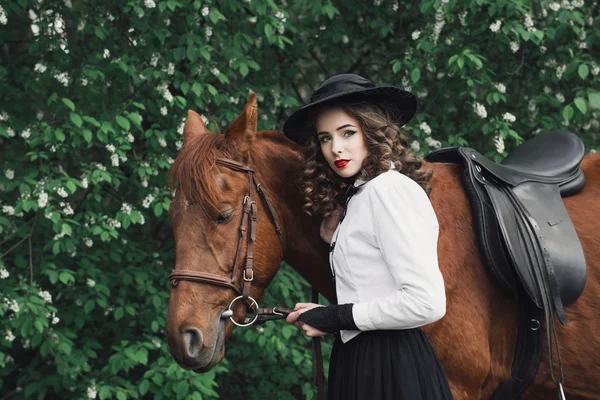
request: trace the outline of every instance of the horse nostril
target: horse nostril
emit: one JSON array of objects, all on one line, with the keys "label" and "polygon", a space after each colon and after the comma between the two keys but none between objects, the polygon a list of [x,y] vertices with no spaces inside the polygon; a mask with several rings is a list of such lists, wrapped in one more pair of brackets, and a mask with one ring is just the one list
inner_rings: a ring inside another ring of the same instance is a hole
[{"label": "horse nostril", "polygon": [[185,355],[190,358],[196,358],[200,353],[202,345],[202,334],[200,330],[196,328],[186,328],[183,333],[183,338]]}]

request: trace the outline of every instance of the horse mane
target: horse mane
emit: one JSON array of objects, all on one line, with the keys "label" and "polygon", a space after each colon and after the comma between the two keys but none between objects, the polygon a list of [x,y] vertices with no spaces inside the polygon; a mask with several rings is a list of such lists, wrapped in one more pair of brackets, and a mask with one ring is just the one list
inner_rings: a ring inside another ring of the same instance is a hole
[{"label": "horse mane", "polygon": [[[205,133],[194,137],[184,144],[172,166],[169,177],[169,186],[184,198],[188,204],[200,205],[205,211],[205,204],[216,210],[221,190],[214,176],[214,169],[216,165],[216,158],[221,157],[236,160],[242,160],[247,159],[247,154],[237,148],[235,143],[231,142],[225,134],[215,133]],[[252,146],[253,161],[257,170],[260,169],[263,174],[268,173],[269,169],[264,168],[261,161],[267,159],[283,169],[289,162],[281,152],[273,151],[273,147],[284,148],[289,148],[291,152],[299,153],[300,146],[296,150],[296,145],[280,132],[271,130],[258,132]]]}]

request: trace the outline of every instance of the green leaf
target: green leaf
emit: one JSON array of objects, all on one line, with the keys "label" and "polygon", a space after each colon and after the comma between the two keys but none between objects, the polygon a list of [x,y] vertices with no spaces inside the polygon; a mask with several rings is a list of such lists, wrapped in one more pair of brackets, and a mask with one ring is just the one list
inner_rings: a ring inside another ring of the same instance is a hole
[{"label": "green leaf", "polygon": [[68,272],[64,272],[64,271],[59,273],[59,279],[63,284],[67,284],[70,282],[74,282],[75,280],[72,274]]},{"label": "green leaf", "polygon": [[581,78],[581,79],[585,80],[587,77],[589,73],[589,67],[585,64],[581,64],[578,69],[578,73]]},{"label": "green leaf", "polygon": [[192,92],[197,96],[195,97],[200,97],[202,92],[202,84],[201,86],[200,82],[196,81],[192,86]]},{"label": "green leaf", "polygon": [[569,105],[565,106],[567,107],[564,107],[562,114],[565,120],[569,120],[573,117],[574,113],[574,109]]},{"label": "green leaf", "polygon": [[93,134],[92,133],[89,129],[85,129],[83,132],[83,135],[84,139],[87,143],[91,143],[93,138]]},{"label": "green leaf", "polygon": [[127,398],[127,397],[126,393],[125,393],[121,391],[117,392],[116,396],[118,400],[126,400]]},{"label": "green leaf", "polygon": [[84,307],[84,311],[87,315],[88,314],[94,309],[95,305],[95,304],[94,300],[89,300],[85,303]]},{"label": "green leaf", "polygon": [[245,63],[241,63],[240,66],[239,71],[240,69],[240,75],[241,73],[242,77],[246,77],[248,75],[249,71],[248,65]]},{"label": "green leaf", "polygon": [[162,203],[156,203],[154,207],[154,213],[157,217],[161,215],[162,215],[163,211]]},{"label": "green leaf", "polygon": [[111,387],[109,386],[103,386],[99,391],[98,393],[99,397],[100,400],[102,400],[106,399],[110,397]]},{"label": "green leaf", "polygon": [[411,74],[411,79],[413,83],[415,83],[419,81],[421,74],[419,69],[414,69]]},{"label": "green leaf", "polygon": [[61,228],[61,232],[67,235],[71,236],[72,234],[72,229],[67,223],[63,224]]},{"label": "green leaf", "polygon": [[397,72],[401,69],[402,63],[400,61],[395,61],[392,67],[392,71],[394,74],[399,73]]},{"label": "green leaf", "polygon": [[119,115],[120,116],[116,116],[116,121],[119,126],[126,131],[129,131],[130,127],[130,124],[128,120],[124,117]]},{"label": "green leaf", "polygon": [[591,92],[593,93],[588,93],[588,99],[591,107],[594,108],[600,108],[600,92]]},{"label": "green leaf", "polygon": [[139,386],[139,392],[142,396],[146,394],[148,392],[150,385],[149,381],[147,380],[143,380],[141,384]]},{"label": "green leaf", "polygon": [[574,101],[575,106],[580,110],[582,114],[586,114],[587,112],[587,103],[585,99],[580,97],[576,97]]},{"label": "green leaf", "polygon": [[116,307],[114,314],[115,320],[120,320],[124,315],[124,309],[122,307],[118,307],[117,309]]},{"label": "green leaf", "polygon": [[154,320],[151,324],[151,330],[154,332],[158,332],[159,326],[159,324],[155,321]]},{"label": "green leaf", "polygon": [[82,121],[81,117],[77,114],[72,112],[72,113],[68,114],[70,115],[70,119],[73,124],[79,128],[81,128],[83,122]]},{"label": "green leaf", "polygon": [[67,98],[61,98],[62,102],[72,111],[75,111],[75,105],[72,101]]},{"label": "green leaf", "polygon": [[[140,115],[136,113],[130,113],[129,115],[128,113],[128,118],[137,126],[141,126],[141,122],[142,122]],[[127,128],[123,128],[127,130],[129,129]]]},{"label": "green leaf", "polygon": [[132,104],[136,107],[142,110],[146,110],[146,106],[145,108],[144,104],[137,102],[133,102]]}]

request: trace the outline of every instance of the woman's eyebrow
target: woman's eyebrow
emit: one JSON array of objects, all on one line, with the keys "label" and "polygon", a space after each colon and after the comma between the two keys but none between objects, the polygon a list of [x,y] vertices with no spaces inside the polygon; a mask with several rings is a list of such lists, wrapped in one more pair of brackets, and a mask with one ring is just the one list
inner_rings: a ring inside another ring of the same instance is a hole
[{"label": "woman's eyebrow", "polygon": [[[346,124],[337,128],[336,131],[338,131],[347,127],[354,127],[354,125],[350,124]],[[326,134],[330,133],[326,131],[321,131],[323,132],[320,132],[316,135]]]}]

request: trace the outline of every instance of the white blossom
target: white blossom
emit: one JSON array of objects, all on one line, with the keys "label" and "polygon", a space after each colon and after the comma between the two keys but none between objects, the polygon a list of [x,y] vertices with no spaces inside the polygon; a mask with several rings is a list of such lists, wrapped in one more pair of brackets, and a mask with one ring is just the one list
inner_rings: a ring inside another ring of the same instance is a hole
[{"label": "white blossom", "polygon": [[466,17],[468,13],[467,11],[462,11],[464,12],[459,13],[459,19],[462,26],[467,26]]},{"label": "white blossom", "polygon": [[127,136],[127,140],[131,143],[135,142],[134,141],[134,137],[130,132]]},{"label": "white blossom", "polygon": [[425,140],[429,147],[436,149],[441,147],[441,142],[432,138],[431,136],[427,136],[425,139]]},{"label": "white blossom", "polygon": [[211,69],[211,73],[216,76],[218,77],[220,74],[220,72],[218,68],[214,67]]},{"label": "white blossom", "polygon": [[8,114],[6,112],[2,112],[1,114],[0,112],[0,121],[7,121],[9,118]]},{"label": "white blossom", "polygon": [[205,32],[207,39],[212,36],[212,27],[208,26],[205,28]]},{"label": "white blossom", "polygon": [[15,135],[15,133],[13,129],[9,127],[6,130],[8,134],[9,137],[14,137]]},{"label": "white blossom", "polygon": [[175,67],[173,63],[169,63],[168,66],[167,71],[168,75],[173,75],[175,70]]},{"label": "white blossom", "polygon": [[487,112],[484,105],[481,104],[476,102],[474,105],[474,109],[477,115],[482,119],[487,117]]},{"label": "white blossom", "polygon": [[44,114],[41,110],[36,113],[36,117],[38,120],[42,120],[44,116]]},{"label": "white blossom", "polygon": [[52,319],[51,323],[54,325],[58,324],[60,320],[56,315],[56,313],[52,313]]},{"label": "white blossom", "polygon": [[47,303],[51,304],[52,302],[52,298],[51,294],[47,291],[40,291],[38,294],[39,297],[43,299],[45,303]]},{"label": "white blossom", "polygon": [[106,145],[105,147],[109,152],[114,153],[115,151],[115,146],[111,144]]},{"label": "white blossom", "polygon": [[565,99],[564,95],[560,92],[555,94],[556,99],[561,103],[564,103]]},{"label": "white blossom", "polygon": [[144,178],[141,182],[141,186],[143,187],[147,187],[148,185],[148,181],[145,179]]},{"label": "white blossom", "polygon": [[108,218],[108,225],[112,228],[119,228],[121,227],[121,223],[117,220],[110,218]]},{"label": "white blossom", "polygon": [[95,386],[92,386],[87,388],[87,395],[89,399],[95,399],[97,395],[96,389]]},{"label": "white blossom", "polygon": [[503,119],[508,122],[515,122],[516,118],[515,116],[510,113],[507,112],[503,114]]},{"label": "white blossom", "polygon": [[65,215],[73,215],[74,213],[73,209],[71,207],[68,203],[64,205],[63,211]]},{"label": "white blossom", "polygon": [[513,53],[516,53],[519,49],[520,46],[519,45],[517,42],[512,41],[511,43],[510,41],[510,48]]},{"label": "white blossom", "polygon": [[145,7],[150,8],[154,8],[156,7],[156,3],[152,0],[144,0],[144,3]]},{"label": "white blossom", "polygon": [[121,211],[128,215],[130,215],[132,210],[132,206],[127,203],[123,203],[121,209]]},{"label": "white blossom", "polygon": [[596,66],[595,66],[591,68],[591,71],[592,75],[596,76],[597,75],[600,73],[600,67]]},{"label": "white blossom", "polygon": [[532,32],[535,31],[534,27],[534,23],[530,15],[526,13],[525,18],[525,19],[523,23],[524,26],[528,32]]},{"label": "white blossom", "polygon": [[166,106],[162,106],[164,107],[161,107],[160,111],[161,115],[166,116],[168,114],[168,110]]},{"label": "white blossom", "polygon": [[88,84],[88,79],[86,78],[82,78],[81,83],[83,86],[87,86]]},{"label": "white blossom", "polygon": [[563,74],[565,71],[567,67],[564,63],[563,65],[557,67],[556,70],[556,75],[558,79],[561,79]]},{"label": "white blossom", "polygon": [[500,136],[497,136],[494,138],[494,142],[496,147],[496,151],[501,154],[504,152],[505,148],[504,142],[504,138]]},{"label": "white blossom", "polygon": [[34,71],[41,73],[43,73],[47,70],[47,66],[45,64],[41,63],[37,63],[34,68]]},{"label": "white blossom", "polygon": [[414,140],[411,144],[411,150],[414,152],[419,152],[420,150],[420,143],[416,140]]},{"label": "white blossom", "polygon": [[92,289],[96,284],[96,283],[93,279],[89,278],[87,278],[86,281],[87,286],[91,287]]},{"label": "white blossom", "polygon": [[5,279],[9,277],[10,275],[10,274],[4,267],[0,267],[0,279]]},{"label": "white blossom", "polygon": [[90,248],[93,246],[93,241],[92,239],[88,237],[84,237],[84,239],[83,240],[85,245]]},{"label": "white blossom", "polygon": [[81,180],[81,184],[84,189],[87,189],[88,187],[88,181],[86,177],[83,177]]},{"label": "white blossom", "polygon": [[0,5],[0,24],[2,25],[6,25],[7,23],[7,17],[5,12],[4,10]]},{"label": "white blossom", "polygon": [[413,31],[411,35],[413,40],[417,40],[420,37],[421,33],[419,30],[414,30],[416,31]]},{"label": "white blossom", "polygon": [[148,194],[144,200],[143,199],[143,204],[142,204],[144,208],[149,208],[149,207],[152,203],[154,201],[154,197],[152,194]]},{"label": "white blossom", "polygon": [[153,339],[152,342],[156,348],[161,348],[161,342],[157,339]]},{"label": "white blossom", "polygon": [[499,93],[505,94],[506,92],[506,88],[504,84],[500,83],[497,83],[494,85],[496,89],[497,89]]},{"label": "white blossom", "polygon": [[557,11],[561,8],[560,4],[557,2],[552,2],[554,3],[550,3],[548,6],[551,10],[556,12]]},{"label": "white blossom", "polygon": [[426,135],[430,135],[431,133],[431,129],[429,125],[425,122],[422,122],[419,127]]},{"label": "white blossom", "polygon": [[206,7],[206,6],[202,8],[201,12],[202,16],[207,16],[209,13],[210,12],[209,7]]},{"label": "white blossom", "polygon": [[53,77],[58,80],[64,87],[68,86],[69,82],[69,77],[67,73],[65,72],[62,73],[53,75],[55,76]]},{"label": "white blossom", "polygon": [[167,143],[165,139],[163,138],[159,138],[158,141],[160,146],[162,147],[166,147],[167,145]]},{"label": "white blossom", "polygon": [[180,150],[183,145],[183,142],[180,140],[179,140],[175,142],[176,148],[178,150]]},{"label": "white blossom", "polygon": [[257,17],[255,16],[251,17],[250,16],[249,21],[250,23],[255,24],[257,21]]},{"label": "white blossom", "polygon": [[43,192],[40,192],[38,199],[38,206],[39,208],[43,208],[47,205],[48,199],[48,195],[46,192],[42,191]]},{"label": "white blossom", "polygon": [[159,55],[158,53],[153,53],[151,57],[150,64],[151,66],[156,67],[160,56]]},{"label": "white blossom", "polygon": [[10,342],[13,342],[15,339],[15,337],[11,330],[7,330],[6,332],[5,339]]},{"label": "white blossom", "polygon": [[57,194],[62,197],[64,198],[68,197],[68,193],[66,191],[63,187],[58,187],[56,190]]},{"label": "white blossom", "polygon": [[111,162],[112,166],[116,166],[115,167],[119,166],[119,158],[118,154],[112,154],[110,158],[111,158]]},{"label": "white blossom", "polygon": [[14,170],[10,169],[7,169],[5,172],[5,177],[6,175],[7,179],[12,180],[14,177]]},{"label": "white blossom", "polygon": [[546,53],[547,49],[547,47],[542,45],[541,47],[540,45],[540,49],[539,47],[541,53],[544,54]]},{"label": "white blossom", "polygon": [[110,51],[108,49],[104,49],[103,55],[103,59],[104,57],[105,59],[110,57]]},{"label": "white blossom", "polygon": [[31,136],[31,132],[30,129],[25,129],[21,134],[20,136],[24,139],[26,140]]},{"label": "white blossom", "polygon": [[6,308],[16,314],[20,311],[20,308],[16,300],[12,299],[4,298],[3,302]]},{"label": "white blossom", "polygon": [[14,208],[11,206],[4,206],[2,207],[3,213],[4,213],[11,216],[14,215]]},{"label": "white blossom", "polygon": [[495,33],[499,31],[501,27],[502,22],[501,20],[497,20],[489,26],[489,29],[493,32]]}]

